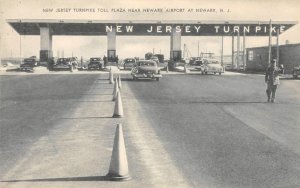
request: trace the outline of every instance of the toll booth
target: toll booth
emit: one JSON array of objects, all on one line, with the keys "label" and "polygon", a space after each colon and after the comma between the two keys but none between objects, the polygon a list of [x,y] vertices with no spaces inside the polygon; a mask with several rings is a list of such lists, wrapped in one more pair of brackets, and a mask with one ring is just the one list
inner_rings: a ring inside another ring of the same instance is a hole
[{"label": "toll booth", "polygon": [[108,50],[107,52],[108,62],[116,62],[116,50]]}]

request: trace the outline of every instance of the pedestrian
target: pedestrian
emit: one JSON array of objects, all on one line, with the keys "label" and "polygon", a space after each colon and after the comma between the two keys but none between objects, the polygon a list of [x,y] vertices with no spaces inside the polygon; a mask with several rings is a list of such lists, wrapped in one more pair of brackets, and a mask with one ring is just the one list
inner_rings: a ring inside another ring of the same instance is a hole
[{"label": "pedestrian", "polygon": [[104,67],[108,66],[107,65],[107,57],[104,55],[103,59],[104,63]]},{"label": "pedestrian", "polygon": [[53,71],[53,67],[55,63],[54,58],[55,57],[51,57],[48,62],[48,69],[49,71]]},{"label": "pedestrian", "polygon": [[118,65],[119,60],[118,55],[115,57],[116,64]]},{"label": "pedestrian", "polygon": [[279,74],[282,70],[276,66],[276,59],[273,59],[271,62],[271,63],[267,69],[265,75],[265,81],[267,85],[266,93],[268,98],[268,100],[266,101],[273,103],[275,102],[275,95],[277,88],[277,87],[280,83],[279,82]]}]

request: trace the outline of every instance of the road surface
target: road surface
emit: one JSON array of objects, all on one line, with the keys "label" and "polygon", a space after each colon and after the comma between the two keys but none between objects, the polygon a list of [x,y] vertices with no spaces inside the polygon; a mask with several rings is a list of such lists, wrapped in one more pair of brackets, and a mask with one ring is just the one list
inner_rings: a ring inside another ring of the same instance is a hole
[{"label": "road surface", "polygon": [[[224,75],[202,75],[166,74],[159,82],[146,80],[133,81],[129,75],[122,75],[122,86],[121,91],[125,117],[120,119],[111,118],[115,104],[111,101],[113,85],[108,84],[107,74],[66,74],[22,75],[0,76],[1,101],[0,118],[0,162],[0,187],[201,187],[298,187],[300,183],[300,119],[299,115],[300,103],[300,80],[282,80],[278,90],[276,104],[266,103],[264,77],[260,75],[228,73]],[[130,172],[132,180],[120,183],[105,181],[104,177],[108,171],[116,123],[123,123],[123,128]]]}]

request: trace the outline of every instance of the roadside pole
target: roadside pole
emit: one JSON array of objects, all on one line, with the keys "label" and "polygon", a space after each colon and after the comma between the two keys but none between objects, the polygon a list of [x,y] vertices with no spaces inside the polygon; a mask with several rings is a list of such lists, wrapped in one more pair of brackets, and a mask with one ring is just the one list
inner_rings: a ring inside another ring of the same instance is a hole
[{"label": "roadside pole", "polygon": [[246,46],[245,48],[246,42],[246,36],[244,31],[243,34],[243,70],[245,73],[246,69]]},{"label": "roadside pole", "polygon": [[276,32],[277,32],[276,50],[276,54],[277,66],[279,66],[279,33],[280,31],[278,27]]},{"label": "roadside pole", "polygon": [[221,53],[221,64],[223,68],[223,69],[225,73],[225,68],[223,60],[223,56],[224,44],[224,37],[222,34],[222,40]]},{"label": "roadside pole", "polygon": [[239,73],[240,69],[240,62],[239,61],[240,57],[239,59],[240,53],[240,32],[238,32],[237,41],[237,59],[236,57],[237,61],[237,70]]},{"label": "roadside pole", "polygon": [[271,47],[272,43],[271,39],[273,38],[271,38],[272,32],[272,23],[270,19],[269,26],[269,43],[268,58],[268,67],[270,65],[271,59]]},{"label": "roadside pole", "polygon": [[234,32],[232,35],[232,65],[231,69],[235,68],[234,67]]}]

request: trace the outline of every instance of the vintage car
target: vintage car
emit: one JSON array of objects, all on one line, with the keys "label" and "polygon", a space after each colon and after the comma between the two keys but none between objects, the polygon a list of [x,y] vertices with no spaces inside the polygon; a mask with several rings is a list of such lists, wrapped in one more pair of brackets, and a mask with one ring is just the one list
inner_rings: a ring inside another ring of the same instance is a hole
[{"label": "vintage car", "polygon": [[136,80],[140,78],[145,78],[156,79],[158,82],[161,77],[162,79],[162,75],[160,74],[160,70],[159,70],[156,62],[151,60],[141,60],[136,62],[136,66],[132,69],[131,74],[132,75],[134,80]]},{"label": "vintage car", "polygon": [[203,65],[203,61],[202,60],[198,58],[199,59],[192,60],[194,61],[189,61],[189,63],[190,67],[195,69],[198,70],[202,70]]},{"label": "vintage car", "polygon": [[201,73],[204,74],[212,73],[214,74],[218,73],[220,76],[223,72],[224,74],[224,69],[223,67],[218,60],[212,59],[203,59],[202,62],[203,64],[200,69]]},{"label": "vintage car", "polygon": [[156,56],[151,56],[150,60],[155,61],[157,63],[159,63],[159,58]]},{"label": "vintage car", "polygon": [[35,68],[38,64],[37,60],[35,59],[37,58],[26,58],[21,62],[20,67],[20,71],[28,71],[33,72],[34,70],[34,66]]},{"label": "vintage car", "polygon": [[130,70],[135,66],[136,60],[133,58],[127,58],[122,62],[124,62],[123,66],[124,70]]},{"label": "vintage car", "polygon": [[293,78],[298,78],[298,77],[300,74],[300,65],[296,67],[294,67],[292,72]]},{"label": "vintage car", "polygon": [[59,70],[68,70],[72,71],[73,69],[72,63],[69,58],[59,58],[53,66],[53,69],[54,71]]},{"label": "vintage car", "polygon": [[103,64],[101,60],[101,58],[97,57],[92,57],[94,58],[90,58],[88,65],[88,70],[99,70],[103,69]]}]

